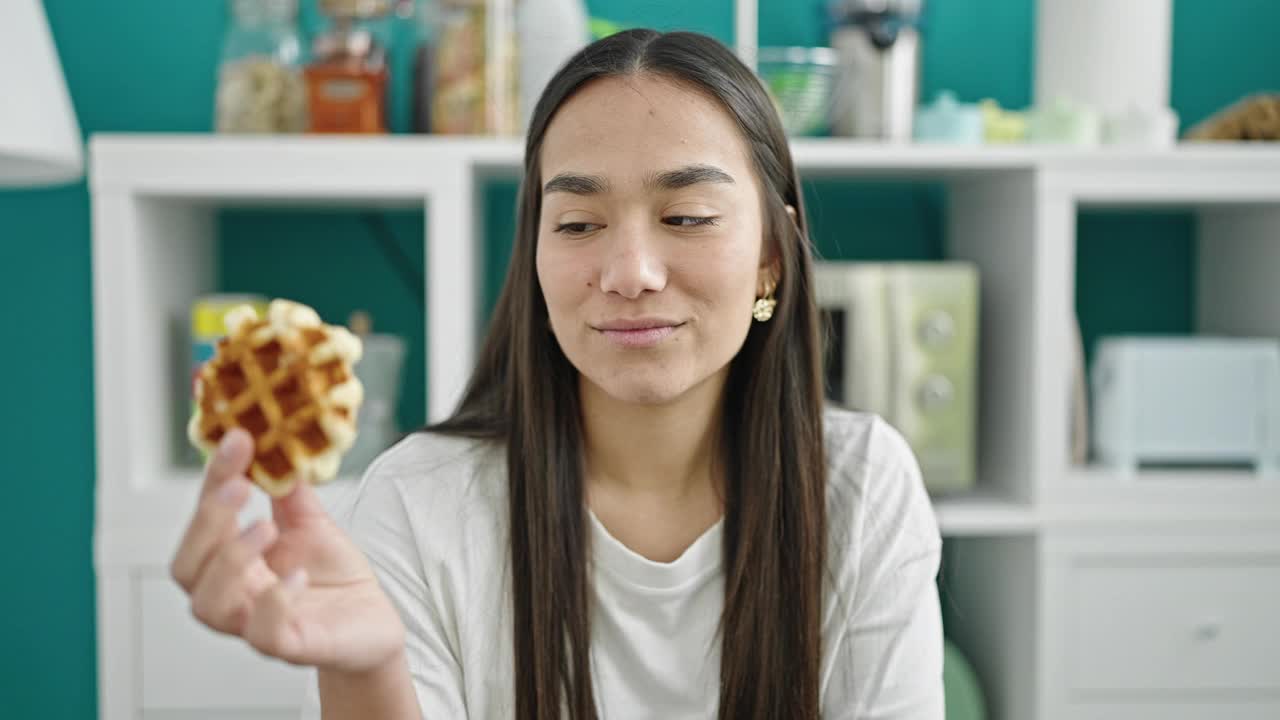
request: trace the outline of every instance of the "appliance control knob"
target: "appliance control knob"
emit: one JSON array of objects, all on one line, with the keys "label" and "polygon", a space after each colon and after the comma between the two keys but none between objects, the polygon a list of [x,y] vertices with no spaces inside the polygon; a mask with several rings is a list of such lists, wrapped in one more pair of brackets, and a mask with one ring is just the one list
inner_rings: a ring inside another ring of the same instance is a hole
[{"label": "appliance control knob", "polygon": [[918,329],[919,339],[924,346],[931,349],[938,349],[944,347],[954,339],[956,330],[952,314],[944,310],[939,309],[929,312],[922,320]]},{"label": "appliance control knob", "polygon": [[936,410],[950,404],[954,397],[954,386],[946,376],[934,374],[924,379],[920,387],[918,401],[920,408],[926,412]]}]

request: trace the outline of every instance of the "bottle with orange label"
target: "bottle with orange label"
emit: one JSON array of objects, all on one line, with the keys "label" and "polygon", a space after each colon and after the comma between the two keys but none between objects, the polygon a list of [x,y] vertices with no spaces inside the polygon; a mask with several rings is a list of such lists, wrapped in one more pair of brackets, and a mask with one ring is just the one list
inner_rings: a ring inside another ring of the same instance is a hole
[{"label": "bottle with orange label", "polygon": [[313,44],[313,60],[305,70],[308,94],[311,133],[388,133],[387,112],[387,90],[389,73],[386,50],[367,23],[386,16],[393,6],[392,0],[320,0],[319,5],[332,22],[328,31],[318,35]]}]

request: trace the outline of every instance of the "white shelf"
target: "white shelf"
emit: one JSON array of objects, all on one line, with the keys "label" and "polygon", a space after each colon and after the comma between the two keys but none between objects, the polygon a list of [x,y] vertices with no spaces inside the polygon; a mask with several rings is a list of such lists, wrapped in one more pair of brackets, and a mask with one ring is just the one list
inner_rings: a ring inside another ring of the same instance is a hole
[{"label": "white shelf", "polygon": [[[455,160],[501,174],[517,174],[522,164],[523,142],[509,138],[395,135],[365,138],[334,136],[258,136],[198,134],[99,134],[91,137],[90,183],[96,190],[125,187],[144,194],[225,198],[416,198],[441,160]],[[1089,203],[1149,199],[1175,201],[1218,198],[1235,202],[1280,200],[1280,182],[1268,182],[1280,176],[1280,148],[1259,144],[1182,144],[1170,149],[1084,148],[1044,145],[959,146],[935,144],[891,144],[835,138],[805,138],[792,140],[793,157],[801,172],[811,175],[901,174],[935,178],[997,171],[1048,170],[1060,173]]]},{"label": "white shelf", "polygon": [[1034,534],[1040,528],[1040,520],[1035,509],[1023,503],[978,494],[973,496],[943,497],[933,499],[933,508],[943,537],[990,537]]},{"label": "white shelf", "polygon": [[[1280,539],[1280,484],[1250,473],[1143,472],[1130,479],[1103,468],[1068,468],[1070,321],[1075,289],[1076,221],[1080,208],[1112,206],[1181,206],[1198,210],[1204,272],[1198,284],[1204,324],[1241,332],[1280,332],[1274,317],[1276,250],[1267,250],[1280,233],[1280,147],[1259,145],[1183,145],[1169,150],[1089,149],[1036,146],[970,147],[877,144],[836,139],[802,139],[791,144],[801,178],[848,177],[945,182],[947,256],[975,263],[981,274],[980,489],[973,494],[933,499],[940,530],[965,559],[953,589],[958,602],[969,602],[960,635],[984,679],[994,720],[1050,720],[1080,716],[1082,710],[1066,687],[1061,663],[1075,648],[1069,577],[1087,539],[1090,557],[1127,552],[1156,567],[1174,564],[1192,574],[1212,571],[1203,558],[1246,558],[1244,536]],[[103,716],[138,717],[139,641],[147,621],[139,609],[139,582],[165,565],[194,506],[199,471],[174,467],[173,451],[188,412],[174,395],[188,373],[174,341],[174,318],[184,317],[194,296],[217,290],[214,207],[243,205],[398,206],[425,211],[427,387],[429,421],[448,414],[469,375],[478,341],[480,215],[477,185],[493,178],[519,179],[523,147],[516,139],[393,136],[378,138],[105,134],[91,138],[89,178],[93,211],[94,352],[97,466],[95,559]],[[337,508],[357,483],[351,478],[325,487],[326,505]],[[267,514],[266,497],[260,495],[241,520]],[[1146,705],[1107,717],[1160,717]],[[1149,548],[1177,547],[1160,556]]]},{"label": "white shelf", "polygon": [[370,200],[396,200],[421,203],[428,191],[438,184],[441,169],[455,166],[518,169],[523,151],[517,140],[420,136],[384,136],[373,138],[334,136],[254,136],[194,134],[96,134],[90,139],[90,184],[97,192],[121,189],[148,196],[229,200],[301,200],[338,199],[348,203]]},{"label": "white shelf", "polygon": [[1202,468],[1139,470],[1132,474],[1097,465],[1071,468],[1055,482],[1047,484],[1042,504],[1045,509],[1042,520],[1046,527],[1075,527],[1115,524],[1152,525],[1188,523],[1239,524],[1262,524],[1280,528],[1280,478],[1260,474],[1252,470]]}]

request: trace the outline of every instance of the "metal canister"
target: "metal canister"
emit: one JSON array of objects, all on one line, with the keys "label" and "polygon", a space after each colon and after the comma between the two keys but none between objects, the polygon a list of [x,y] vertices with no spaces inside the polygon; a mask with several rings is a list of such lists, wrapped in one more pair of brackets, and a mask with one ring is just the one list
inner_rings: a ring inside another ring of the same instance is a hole
[{"label": "metal canister", "polygon": [[900,142],[910,141],[913,133],[913,117],[918,98],[920,67],[920,45],[919,24],[922,0],[845,0],[832,6],[834,28],[831,33],[831,45],[839,56],[840,76],[835,95],[831,131],[837,135]]}]

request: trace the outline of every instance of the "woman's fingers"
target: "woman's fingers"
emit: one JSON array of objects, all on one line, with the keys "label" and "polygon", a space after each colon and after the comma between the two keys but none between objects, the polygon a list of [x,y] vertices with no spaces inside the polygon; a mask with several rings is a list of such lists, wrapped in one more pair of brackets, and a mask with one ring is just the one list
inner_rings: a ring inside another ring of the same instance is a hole
[{"label": "woman's fingers", "polygon": [[237,476],[226,480],[215,492],[203,496],[170,565],[171,576],[184,590],[191,593],[199,580],[207,563],[219,546],[233,539],[238,531],[238,513],[247,501],[251,492],[251,483],[243,477]]},{"label": "woman's fingers", "polygon": [[251,484],[243,475],[252,457],[252,438],[244,431],[237,428],[228,432],[208,465],[196,510],[171,563],[170,570],[173,577],[184,590],[190,593],[198,581],[203,568],[216,547],[235,536],[237,529],[237,515],[251,493]]},{"label": "woman's fingers", "polygon": [[314,664],[315,659],[306,657],[308,650],[301,624],[298,620],[295,611],[296,600],[307,586],[308,578],[306,571],[299,567],[288,574],[281,580],[257,595],[253,602],[243,634],[247,642],[262,654],[299,665]]},{"label": "woman's fingers", "polygon": [[253,455],[253,437],[247,432],[238,426],[227,431],[221,440],[218,449],[211,458],[207,466],[202,487],[202,496],[214,491],[225,481],[231,477],[245,472]]},{"label": "woman's fingers", "polygon": [[253,599],[274,582],[275,578],[262,559],[262,554],[277,538],[279,532],[272,521],[264,520],[252,525],[239,537],[222,545],[201,574],[191,594],[191,608],[193,615],[203,623],[217,631],[235,635],[243,634]]}]

